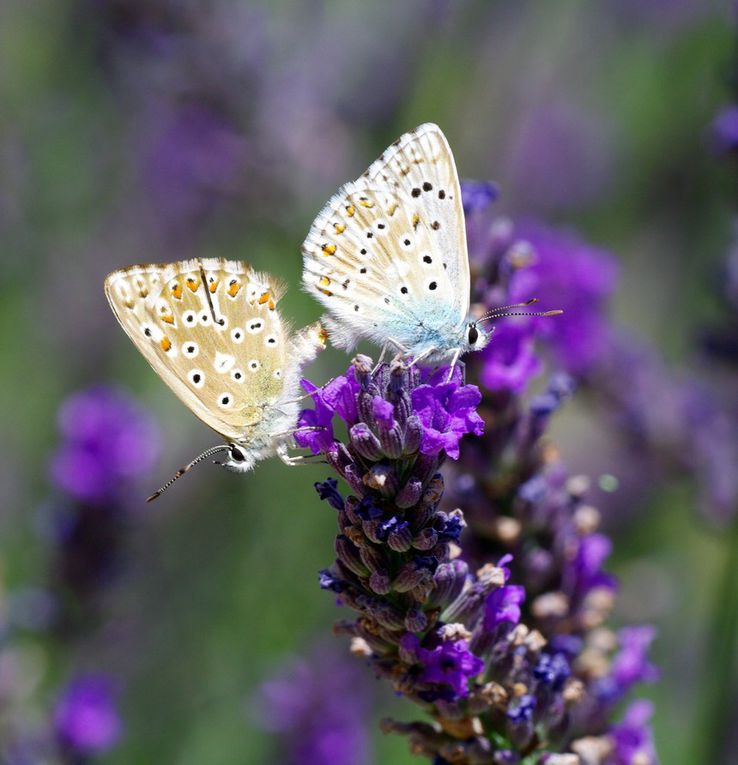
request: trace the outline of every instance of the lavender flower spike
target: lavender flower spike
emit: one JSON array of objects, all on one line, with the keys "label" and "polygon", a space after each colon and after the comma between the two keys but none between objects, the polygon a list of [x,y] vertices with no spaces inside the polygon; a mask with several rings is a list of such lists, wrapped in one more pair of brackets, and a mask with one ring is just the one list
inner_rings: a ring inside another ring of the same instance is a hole
[{"label": "lavender flower spike", "polygon": [[[373,371],[372,360],[359,355],[348,372],[315,395],[316,410],[302,414],[304,421],[320,421],[333,440],[323,444],[325,459],[350,486],[352,494],[343,499],[332,477],[315,487],[337,512],[336,561],[320,575],[320,586],[335,593],[339,603],[355,611],[358,618],[339,621],[337,631],[352,638],[352,652],[366,659],[378,676],[387,679],[395,690],[428,712],[433,724],[385,721],[383,729],[409,735],[413,750],[436,762],[475,765],[522,761],[523,753],[549,754],[548,742],[559,739],[562,726],[580,698],[567,655],[548,646],[542,634],[520,623],[525,590],[511,580],[510,556],[480,566],[474,574],[459,553],[460,536],[465,524],[461,510],[441,510],[445,481],[438,471],[447,456],[458,457],[467,435],[481,435],[483,424],[475,409],[482,397],[474,386],[463,384],[460,369],[449,384],[444,369],[430,375],[396,362]],[[345,444],[335,439],[330,411],[345,422],[349,433]],[[317,446],[312,434],[301,435],[305,445]]]}]

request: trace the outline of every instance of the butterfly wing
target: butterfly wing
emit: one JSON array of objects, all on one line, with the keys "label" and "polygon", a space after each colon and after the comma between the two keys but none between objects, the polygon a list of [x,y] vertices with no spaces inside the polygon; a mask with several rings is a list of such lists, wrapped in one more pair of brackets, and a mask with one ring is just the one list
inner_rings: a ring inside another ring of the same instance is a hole
[{"label": "butterfly wing", "polygon": [[242,438],[264,407],[278,400],[283,393],[291,349],[289,329],[283,324],[276,306],[285,288],[268,275],[254,272],[246,263],[216,259],[200,259],[168,264],[137,265],[113,272],[105,279],[105,293],[120,324],[156,372],[188,408],[206,424],[230,441]]},{"label": "butterfly wing", "polygon": [[390,336],[411,347],[417,339],[416,327],[435,320],[439,327],[464,323],[469,309],[469,271],[464,218],[458,177],[452,153],[440,128],[428,123],[402,136],[377,159],[360,178],[343,186],[318,215],[303,245],[304,267],[303,286],[324,305],[338,326],[330,336],[339,347],[351,347],[363,336],[382,345]]}]

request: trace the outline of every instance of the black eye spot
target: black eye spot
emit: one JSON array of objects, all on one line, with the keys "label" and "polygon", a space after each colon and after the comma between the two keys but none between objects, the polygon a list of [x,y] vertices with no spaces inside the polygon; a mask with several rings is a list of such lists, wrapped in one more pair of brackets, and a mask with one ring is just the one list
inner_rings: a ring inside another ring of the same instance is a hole
[{"label": "black eye spot", "polygon": [[444,270],[447,269],[447,263],[444,262],[443,265]]},{"label": "black eye spot", "polygon": [[354,311],[357,312],[359,311],[359,305],[354,305]]},{"label": "black eye spot", "polygon": [[479,333],[475,325],[473,324],[469,326],[468,337],[469,344],[472,345],[476,343],[479,337]]},{"label": "black eye spot", "polygon": [[187,352],[191,353],[194,352],[194,346],[191,345],[187,347]]},{"label": "black eye spot", "polygon": [[403,244],[406,246],[410,246],[411,242],[409,238],[408,240],[407,238],[403,240]]},{"label": "black eye spot", "polygon": [[218,324],[222,326],[225,324],[225,320],[222,318],[218,320]]},{"label": "black eye spot", "polygon": [[230,400],[228,396],[223,396],[221,400],[221,401],[223,405],[227,405],[228,404]]},{"label": "black eye spot", "polygon": [[234,336],[236,339],[240,339],[241,338],[241,334],[240,332],[236,332],[234,335]]},{"label": "black eye spot", "polygon": [[417,187],[412,189],[411,194],[413,197],[417,197],[420,196],[421,191],[419,187],[418,189]]},{"label": "black eye spot", "polygon": [[440,228],[440,224],[438,221],[434,221],[431,225],[431,227],[433,230],[437,230]]},{"label": "black eye spot", "polygon": [[400,291],[402,294],[406,294],[408,293],[408,289],[406,286],[402,286],[404,287],[401,287]]},{"label": "black eye spot", "polygon": [[363,266],[360,270],[360,273],[363,274],[367,273],[367,269],[364,267]]},{"label": "black eye spot", "polygon": [[440,189],[438,193],[438,198],[442,200],[445,199],[446,194],[445,191],[446,190]]},{"label": "black eye spot", "polygon": [[360,254],[365,255],[367,254],[367,250],[364,248],[363,247],[360,251]]},{"label": "black eye spot", "polygon": [[384,229],[386,224],[380,223],[378,224],[377,225],[378,229]]},{"label": "black eye spot", "polygon": [[237,448],[232,446],[230,449],[230,454],[233,461],[239,462],[244,461],[245,457],[241,451]]},{"label": "black eye spot", "polygon": [[147,327],[144,331],[144,334],[148,337],[152,336],[151,335],[151,330],[148,328]]},{"label": "black eye spot", "polygon": [[432,263],[432,257],[429,255],[424,255],[423,258],[423,262],[424,262],[428,264]]},{"label": "black eye spot", "polygon": [[367,232],[367,238],[373,238],[373,233],[371,232]]},{"label": "black eye spot", "polygon": [[186,317],[186,321],[191,324],[194,320],[194,316],[191,315],[191,314]]},{"label": "black eye spot", "polygon": [[423,183],[423,190],[427,192],[432,190],[432,185],[431,183],[426,181],[426,182]]},{"label": "black eye spot", "polygon": [[199,383],[201,379],[201,375],[199,374],[194,374],[192,378],[193,382],[195,383]]},{"label": "black eye spot", "polygon": [[208,314],[204,313],[203,313],[201,317],[201,319],[203,323],[204,324],[208,323],[209,319],[209,318]]},{"label": "black eye spot", "polygon": [[385,297],[384,300],[385,304],[390,304],[390,299],[387,297]]},{"label": "black eye spot", "polygon": [[241,379],[242,376],[240,372],[236,372],[234,375],[234,378],[237,380]]},{"label": "black eye spot", "polygon": [[437,282],[433,281],[434,282],[429,283],[428,288],[432,291],[437,289]]}]

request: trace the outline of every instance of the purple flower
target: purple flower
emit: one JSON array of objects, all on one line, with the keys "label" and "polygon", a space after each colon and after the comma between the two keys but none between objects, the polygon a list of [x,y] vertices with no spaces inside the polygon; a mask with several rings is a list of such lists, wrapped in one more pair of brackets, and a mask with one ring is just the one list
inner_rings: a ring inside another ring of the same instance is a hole
[{"label": "purple flower", "polygon": [[476,677],[484,669],[484,662],[472,653],[466,640],[446,640],[431,649],[423,648],[417,636],[409,633],[402,638],[401,644],[405,651],[414,653],[423,668],[419,678],[421,682],[441,686],[449,686],[456,698],[465,698],[469,692],[469,680]]},{"label": "purple flower", "polygon": [[55,728],[57,736],[63,744],[81,755],[91,755],[104,753],[113,747],[119,739],[122,731],[122,723],[117,708],[115,694],[110,679],[104,675],[89,675],[79,677],[69,684],[58,701],[55,712]]},{"label": "purple flower", "polygon": [[298,428],[309,427],[321,428],[319,430],[295,432],[295,441],[301,448],[308,448],[315,454],[329,450],[334,442],[334,436],[332,422],[334,410],[325,402],[325,392],[315,392],[320,390],[308,380],[303,379],[302,386],[306,392],[313,393],[314,409],[302,410],[298,420]]},{"label": "purple flower", "polygon": [[136,401],[123,392],[100,386],[73,395],[62,404],[58,416],[59,427],[63,441],[51,460],[51,475],[55,484],[78,501],[97,504],[107,501],[125,483],[150,470],[159,453],[159,432],[153,420]]},{"label": "purple flower", "polygon": [[481,400],[481,394],[476,386],[470,385],[460,386],[453,381],[442,385],[422,385],[414,389],[411,394],[412,405],[424,428],[420,448],[423,454],[436,455],[443,450],[451,459],[458,459],[460,439],[467,433],[482,435],[485,423],[475,410]]},{"label": "purple flower", "polygon": [[658,760],[654,745],[652,732],[649,723],[653,713],[653,706],[650,702],[643,700],[637,700],[630,704],[624,714],[622,720],[611,729],[610,735],[614,743],[614,751],[607,761],[607,765],[657,765]]},{"label": "purple flower", "polygon": [[325,765],[330,762],[339,765],[368,765],[370,758],[370,743],[366,724],[372,693],[369,684],[370,678],[343,653],[327,646],[319,645],[310,651],[308,656],[288,662],[282,670],[262,686],[258,700],[259,719],[264,728],[274,733],[279,750],[279,762],[289,765]]},{"label": "purple flower", "polygon": [[507,623],[513,626],[519,622],[521,617],[521,605],[524,601],[526,596],[524,587],[517,585],[506,585],[495,590],[487,597],[483,621],[484,630],[491,632],[502,623]]},{"label": "purple flower", "polygon": [[709,138],[714,151],[723,154],[738,152],[738,104],[732,104],[722,108],[715,117],[710,127]]}]

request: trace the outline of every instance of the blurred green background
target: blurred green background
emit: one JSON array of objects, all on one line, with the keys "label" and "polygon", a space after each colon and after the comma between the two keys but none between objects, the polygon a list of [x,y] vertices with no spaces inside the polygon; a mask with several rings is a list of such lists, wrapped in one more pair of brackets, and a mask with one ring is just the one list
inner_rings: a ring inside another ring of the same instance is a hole
[{"label": "blurred green background", "polygon": [[[56,409],[70,392],[94,382],[116,383],[137,395],[160,421],[165,445],[157,468],[137,490],[142,498],[215,439],[156,378],[117,325],[103,297],[102,282],[109,270],[132,263],[167,261],[198,255],[245,259],[294,285],[281,304],[298,325],[318,318],[319,307],[299,291],[300,243],[320,206],[341,183],[358,175],[391,140],[423,121],[437,121],[449,138],[462,177],[493,179],[502,186],[501,212],[571,226],[620,259],[622,272],[612,316],[655,344],[676,368],[689,367],[696,330],[718,315],[716,275],[730,239],[734,176],[706,147],[706,127],[727,100],[733,36],[727,5],[699,0],[480,0],[384,2],[197,2],[193,0],[5,0],[0,6],[0,209],[2,264],[0,312],[2,417],[0,556],[5,589],[43,584],[48,543],[39,532],[38,514],[51,492],[46,465],[57,438]],[[57,681],[73,667],[105,668],[123,680],[126,736],[105,762],[227,765],[273,762],[272,741],[254,721],[253,692],[286,656],[301,652],[338,617],[331,596],[317,589],[316,572],[332,560],[334,514],[315,497],[311,484],[326,474],[318,467],[291,470],[273,460],[245,478],[203,466],[151,506],[140,506],[128,541],[127,566],[106,596],[103,625],[65,654],[49,640],[28,637],[38,715]],[[694,488],[686,480],[660,485],[610,519],[616,546],[611,568],[623,581],[618,621],[653,620],[661,632],[654,651],[664,679],[647,693],[657,702],[656,737],[663,763],[688,765],[695,732],[709,595],[727,545],[695,512]],[[576,400],[554,426],[572,471],[613,472],[597,413]],[[374,762],[410,763],[405,741],[376,734]],[[310,370],[311,379],[323,382],[348,361],[330,350]],[[409,719],[413,712],[369,680],[381,709]]]}]

